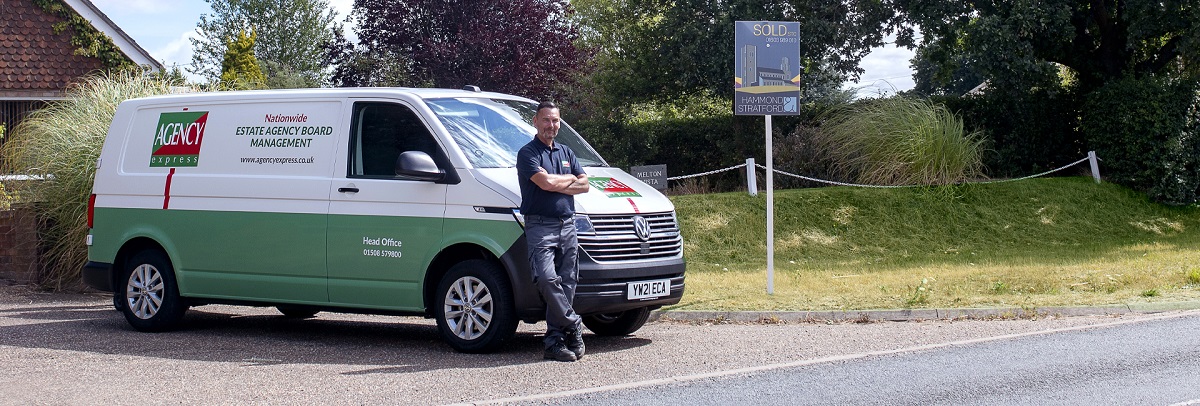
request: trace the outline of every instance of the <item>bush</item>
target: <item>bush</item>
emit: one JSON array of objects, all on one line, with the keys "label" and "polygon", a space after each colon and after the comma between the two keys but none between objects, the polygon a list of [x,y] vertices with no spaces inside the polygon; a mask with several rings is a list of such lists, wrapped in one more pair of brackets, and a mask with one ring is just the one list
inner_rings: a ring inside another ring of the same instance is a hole
[{"label": "bush", "polygon": [[0,182],[0,211],[10,210],[13,204],[16,200],[16,196],[8,192],[3,182]]},{"label": "bush", "polygon": [[962,118],[968,131],[980,131],[986,141],[982,160],[991,177],[1020,177],[1049,170],[1082,158],[1086,152],[1077,128],[1078,120],[1079,98],[1072,90],[1061,88],[1039,88],[1026,92],[1007,92],[992,90],[984,94],[947,98],[935,98],[935,102],[943,104]]},{"label": "bush", "polygon": [[[762,119],[755,117],[736,117],[732,114],[731,101],[706,94],[699,94],[668,100],[638,103],[605,117],[588,117],[577,123],[579,130],[613,166],[624,168],[635,165],[652,164],[667,164],[670,176],[693,174],[731,166],[763,153],[763,134]],[[744,172],[730,171],[721,174],[708,176],[704,180],[717,190],[730,190],[744,186]]]},{"label": "bush", "polygon": [[91,192],[97,158],[118,104],[127,99],[171,92],[171,82],[161,77],[156,78],[136,70],[88,77],[68,88],[65,99],[54,102],[45,108],[34,112],[14,129],[0,151],[4,166],[0,172],[43,176],[45,180],[20,182],[22,201],[32,202],[39,222],[39,242],[46,255],[42,260],[45,268],[41,284],[59,289],[66,283],[78,282],[80,269],[86,261],[86,248],[83,244],[87,233],[86,204]]},{"label": "bush", "polygon": [[981,172],[981,137],[979,133],[966,132],[961,119],[944,107],[927,101],[901,97],[865,100],[834,112],[817,136],[815,144],[818,150],[833,160],[834,169],[844,177],[860,183],[882,185],[937,185],[959,183],[979,176]]},{"label": "bush", "polygon": [[1200,101],[1197,96],[1198,84],[1193,80],[1176,80],[1154,77],[1135,78],[1129,77],[1109,83],[1088,96],[1082,115],[1081,127],[1089,145],[1102,160],[1101,173],[1109,180],[1146,193],[1153,199],[1162,203],[1178,205],[1196,203],[1200,186]]},{"label": "bush", "polygon": [[[673,99],[637,103],[605,115],[593,114],[576,121],[577,128],[612,166],[626,168],[633,165],[654,164],[667,164],[670,176],[701,173],[744,163],[747,158],[755,157],[756,163],[765,165],[764,119],[760,116],[733,116],[731,100],[702,93]],[[810,167],[808,151],[802,148],[808,142],[795,135],[800,127],[814,128],[821,113],[846,102],[836,93],[826,100],[819,100],[805,105],[798,116],[773,116],[776,169],[812,175],[802,170]],[[705,176],[686,185],[688,190],[728,191],[745,189],[745,170],[741,169]],[[776,176],[777,188],[812,185],[792,178]]]},{"label": "bush", "polygon": [[[851,183],[856,181],[839,172],[836,160],[820,148],[818,142],[826,136],[822,133],[826,130],[813,123],[800,123],[794,127],[791,133],[781,136],[776,136],[774,141],[775,159],[775,169],[811,178],[834,182]],[[830,183],[809,181],[785,175],[775,177],[775,185],[780,189],[820,187],[830,186]],[[759,178],[763,176],[760,170]]]}]

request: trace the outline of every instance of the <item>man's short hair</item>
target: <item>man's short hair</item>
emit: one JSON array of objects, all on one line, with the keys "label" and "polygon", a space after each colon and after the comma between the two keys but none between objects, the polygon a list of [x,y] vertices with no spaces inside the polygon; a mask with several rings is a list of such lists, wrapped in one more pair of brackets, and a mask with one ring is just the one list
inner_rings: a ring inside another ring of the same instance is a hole
[{"label": "man's short hair", "polygon": [[549,101],[545,101],[540,103],[537,107],[536,112],[539,113],[543,109],[558,109],[558,107],[553,102]]}]

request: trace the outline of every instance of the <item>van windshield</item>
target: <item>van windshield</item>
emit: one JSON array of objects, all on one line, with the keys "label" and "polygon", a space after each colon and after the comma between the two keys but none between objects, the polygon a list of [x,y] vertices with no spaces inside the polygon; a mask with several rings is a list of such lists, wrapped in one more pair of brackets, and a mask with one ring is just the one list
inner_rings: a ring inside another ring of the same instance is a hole
[{"label": "van windshield", "polygon": [[[474,167],[479,168],[504,168],[515,167],[517,151],[535,137],[536,130],[531,121],[536,111],[536,104],[513,100],[474,98],[447,98],[443,99],[430,99],[425,102],[437,116]],[[604,167],[608,165],[583,138],[563,121],[556,141],[568,146],[574,151],[581,166],[588,167]]]}]

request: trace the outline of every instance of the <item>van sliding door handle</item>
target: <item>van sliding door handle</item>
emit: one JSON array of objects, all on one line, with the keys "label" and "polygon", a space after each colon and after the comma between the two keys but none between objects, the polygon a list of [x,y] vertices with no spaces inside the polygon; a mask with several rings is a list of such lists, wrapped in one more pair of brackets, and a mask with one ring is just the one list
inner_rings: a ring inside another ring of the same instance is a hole
[{"label": "van sliding door handle", "polygon": [[340,187],[339,189],[338,187],[338,192],[343,193],[357,193],[359,192],[359,188],[355,187]]}]

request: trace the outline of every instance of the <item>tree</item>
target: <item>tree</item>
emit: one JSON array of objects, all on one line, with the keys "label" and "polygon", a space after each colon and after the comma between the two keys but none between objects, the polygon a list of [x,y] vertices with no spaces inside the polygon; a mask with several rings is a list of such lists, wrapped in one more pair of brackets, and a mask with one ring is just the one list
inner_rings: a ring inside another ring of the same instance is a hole
[{"label": "tree", "polygon": [[918,95],[925,96],[962,96],[987,80],[973,67],[971,61],[962,55],[952,56],[944,59],[940,56],[932,54],[939,50],[922,47],[917,49],[911,63],[915,85],[913,92]]},{"label": "tree", "polygon": [[348,87],[387,87],[391,86],[430,87],[434,84],[428,80],[418,79],[413,73],[412,65],[407,56],[386,50],[371,50],[364,47],[357,47],[351,46],[344,51],[333,65],[335,70],[332,76],[332,82],[335,86]]},{"label": "tree", "polygon": [[222,67],[220,79],[221,85],[226,88],[237,89],[260,89],[266,87],[267,80],[261,69],[254,53],[256,34],[252,31],[247,35],[245,31],[240,31],[236,38],[230,38],[227,42],[227,50],[221,66]]},{"label": "tree", "polygon": [[[467,85],[477,85],[484,89],[523,95],[538,99],[553,98],[583,64],[587,53],[574,46],[579,28],[568,18],[572,11],[567,0],[515,0],[511,1],[467,0],[452,2],[437,0],[356,0],[353,12],[362,49],[357,54],[366,61],[381,61],[381,57],[398,56],[411,65],[391,66],[404,77],[403,71],[409,70],[409,82],[429,82],[438,87],[458,88]],[[360,82],[362,78],[349,78],[345,82]]]},{"label": "tree", "polygon": [[[957,0],[897,0],[897,6],[906,21],[919,27],[924,36],[919,45],[944,77],[959,66],[958,59],[969,60],[973,68],[989,80],[991,88],[1008,89],[1028,89],[1030,85],[1058,79],[1059,65],[1067,67],[1078,82],[1079,90],[1085,95],[1109,82],[1130,75],[1197,73],[1196,57],[1200,55],[1200,9],[1193,0],[1134,1],[1124,0],[1023,0],[1000,2],[964,2]],[[910,32],[897,42],[910,46],[918,45]]]},{"label": "tree", "polygon": [[[200,37],[191,39],[194,51],[191,65],[187,70],[214,82],[220,79],[220,67],[226,53],[226,39],[237,36],[238,31],[251,30],[257,34],[253,53],[260,62],[276,68],[268,70],[268,83],[281,75],[294,75],[302,78],[304,87],[315,87],[328,83],[330,71],[325,63],[328,46],[336,41],[336,37],[340,32],[340,26],[335,23],[336,14],[326,0],[206,0],[211,4],[212,14],[202,15],[197,27]],[[295,81],[285,78],[277,83],[292,83]]]},{"label": "tree", "polygon": [[339,32],[334,43],[328,45],[326,64],[333,67],[331,81],[334,86],[345,87],[376,87],[401,86],[424,87],[432,83],[422,83],[414,78],[410,57],[389,49],[373,49],[364,44],[356,45],[351,43]]},{"label": "tree", "polygon": [[[983,107],[993,110],[983,118],[1008,125],[1008,131],[991,131],[996,150],[1012,155],[1031,153],[1043,156],[1079,156],[1082,151],[1094,150],[1105,160],[1106,178],[1146,192],[1154,199],[1175,203],[1190,203],[1200,196],[1200,171],[1194,159],[1200,141],[1194,137],[1197,120],[1188,101],[1196,98],[1194,82],[1200,74],[1200,8],[1195,0],[1130,1],[1126,0],[1020,0],[1004,2],[963,2],[955,0],[897,0],[898,10],[925,35],[918,46],[927,53],[928,70],[944,78],[964,62],[989,82]],[[1062,159],[1037,162],[1043,166],[1062,163]],[[913,36],[907,36],[904,43],[916,46]]]},{"label": "tree", "polygon": [[267,60],[259,62],[266,79],[265,84],[267,88],[274,89],[286,89],[316,87],[315,85],[305,76],[291,67],[276,61]]},{"label": "tree", "polygon": [[174,86],[187,86],[187,78],[178,65],[173,65],[166,69],[155,71],[146,72],[151,75],[156,79],[170,84]]},{"label": "tree", "polygon": [[776,20],[801,22],[800,66],[813,78],[834,76],[839,79],[855,78],[863,72],[857,63],[875,46],[882,45],[885,33],[896,28],[897,14],[885,4],[876,0],[793,0],[789,1],[745,0],[712,1],[708,0],[576,0],[573,4],[579,9],[581,22],[588,27],[583,36],[584,45],[598,48],[597,69],[594,79],[606,93],[631,101],[650,100],[702,90],[730,99],[733,93],[734,25],[736,21]]}]

